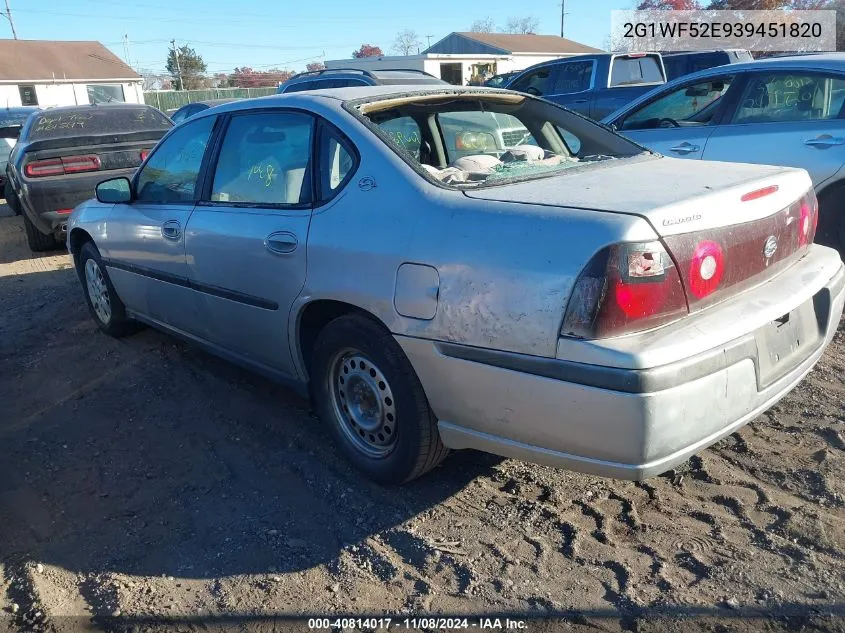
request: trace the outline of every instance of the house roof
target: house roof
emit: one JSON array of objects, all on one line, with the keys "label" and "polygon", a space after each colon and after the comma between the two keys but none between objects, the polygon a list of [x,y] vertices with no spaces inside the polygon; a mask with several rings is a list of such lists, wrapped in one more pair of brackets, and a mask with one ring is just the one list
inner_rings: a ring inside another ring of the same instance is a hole
[{"label": "house roof", "polygon": [[140,79],[139,75],[103,45],[95,41],[8,40],[3,38],[0,42],[0,81],[43,81]]},{"label": "house roof", "polygon": [[464,32],[453,32],[426,50],[425,53],[476,53],[481,52],[480,48],[487,48],[491,53],[498,54],[528,53],[571,54],[579,54],[599,52],[604,51],[568,39],[553,35],[519,34]]}]

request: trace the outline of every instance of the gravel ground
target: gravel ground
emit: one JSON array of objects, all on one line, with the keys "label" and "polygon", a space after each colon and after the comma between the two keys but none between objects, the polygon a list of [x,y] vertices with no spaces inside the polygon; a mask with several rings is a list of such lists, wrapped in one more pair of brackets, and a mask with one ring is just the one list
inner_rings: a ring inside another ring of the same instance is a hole
[{"label": "gravel ground", "polygon": [[617,482],[469,452],[454,453],[432,474],[401,489],[380,487],[363,479],[342,460],[304,402],[289,391],[150,329],[118,342],[100,333],[87,313],[69,258],[60,252],[34,258],[26,247],[20,218],[0,217],[0,626],[0,630],[161,630],[160,617],[179,630],[210,630],[249,617],[249,630],[306,630],[303,624],[262,620],[263,616],[310,614],[519,614],[523,617],[556,615],[552,620],[528,622],[527,630],[664,631],[845,630],[845,494],[843,384],[845,341],[842,329],[814,372],[779,405],[678,470],[643,483]]}]

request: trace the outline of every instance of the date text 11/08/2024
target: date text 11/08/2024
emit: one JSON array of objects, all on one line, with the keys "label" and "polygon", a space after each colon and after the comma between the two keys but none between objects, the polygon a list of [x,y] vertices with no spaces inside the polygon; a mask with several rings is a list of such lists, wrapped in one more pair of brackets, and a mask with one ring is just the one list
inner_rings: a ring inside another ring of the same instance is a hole
[{"label": "date text 11/08/2024", "polygon": [[472,618],[458,617],[447,618],[439,617],[400,618],[382,617],[373,617],[365,618],[309,618],[308,623],[309,629],[340,629],[347,630],[366,629],[447,630],[468,629],[491,630],[527,630],[527,624],[525,620],[508,618],[486,617],[476,617]]}]

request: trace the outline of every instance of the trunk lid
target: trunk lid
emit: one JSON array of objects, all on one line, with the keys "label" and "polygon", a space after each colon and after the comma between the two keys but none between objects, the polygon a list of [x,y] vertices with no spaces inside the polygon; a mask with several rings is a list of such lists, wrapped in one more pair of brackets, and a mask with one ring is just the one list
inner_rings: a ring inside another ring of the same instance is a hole
[{"label": "trunk lid", "polygon": [[472,198],[584,209],[641,216],[651,224],[678,270],[691,312],[697,311],[773,277],[803,255],[814,236],[817,208],[810,178],[804,170],[769,166],[635,157],[604,162],[591,168],[542,179],[465,191]]}]

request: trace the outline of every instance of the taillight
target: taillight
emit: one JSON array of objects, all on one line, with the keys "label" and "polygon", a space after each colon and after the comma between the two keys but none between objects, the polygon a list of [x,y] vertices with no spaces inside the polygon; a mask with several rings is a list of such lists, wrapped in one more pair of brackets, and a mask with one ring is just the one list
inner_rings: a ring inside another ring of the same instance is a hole
[{"label": "taillight", "polygon": [[25,174],[29,177],[44,177],[64,174],[61,159],[47,159],[45,160],[35,161],[28,163],[25,167]]},{"label": "taillight", "polygon": [[142,162],[145,161],[150,152],[150,151],[146,149],[142,149],[140,152],[140,158]]},{"label": "taillight", "polygon": [[94,155],[82,155],[76,156],[64,157],[61,159],[65,174],[94,171],[99,169],[101,165],[100,157]]},{"label": "taillight", "polygon": [[814,240],[818,219],[818,202],[813,189],[810,189],[806,195],[800,200],[799,221],[798,227],[799,237],[799,246],[805,246],[809,244]]},{"label": "taillight", "polygon": [[689,266],[688,275],[690,291],[699,299],[711,294],[719,286],[724,270],[725,263],[723,250],[719,243],[707,239],[698,243],[693,253]]},{"label": "taillight", "polygon": [[561,332],[562,335],[584,338],[602,338],[635,332],[667,324],[687,314],[687,305],[680,277],[672,260],[659,241],[646,243],[622,244],[605,248],[594,256],[579,276],[569,300]]},{"label": "taillight", "polygon": [[27,164],[24,169],[26,176],[34,178],[86,172],[99,170],[101,165],[101,161],[98,155],[79,155],[39,160],[32,161]]}]

